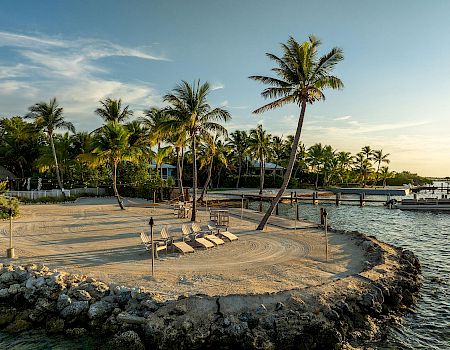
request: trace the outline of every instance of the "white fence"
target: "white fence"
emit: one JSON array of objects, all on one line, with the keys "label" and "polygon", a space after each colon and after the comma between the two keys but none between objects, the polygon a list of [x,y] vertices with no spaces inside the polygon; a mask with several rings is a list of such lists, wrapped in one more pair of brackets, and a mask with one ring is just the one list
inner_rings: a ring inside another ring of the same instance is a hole
[{"label": "white fence", "polygon": [[[7,196],[11,196],[25,198],[32,200],[45,197],[62,197],[63,195],[61,189],[54,189],[50,190],[18,191],[9,191],[4,194]],[[105,188],[74,188],[76,189],[64,190],[66,197],[70,197],[72,195],[77,195],[90,194],[94,195],[101,196],[105,194]]]}]

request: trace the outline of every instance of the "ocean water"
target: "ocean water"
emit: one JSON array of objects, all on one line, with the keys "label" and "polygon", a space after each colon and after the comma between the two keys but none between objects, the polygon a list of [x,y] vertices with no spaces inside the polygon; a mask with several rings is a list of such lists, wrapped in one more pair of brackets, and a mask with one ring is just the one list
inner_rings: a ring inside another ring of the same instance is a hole
[{"label": "ocean water", "polygon": [[[417,255],[422,265],[423,283],[417,305],[409,312],[405,314],[400,324],[391,326],[387,339],[371,346],[377,349],[437,350],[450,349],[450,213],[442,213],[407,211],[403,211],[396,209],[388,209],[379,204],[361,207],[354,205],[342,205],[337,207],[333,204],[320,204],[316,206],[299,203],[299,214],[301,218],[315,222],[320,222],[320,207],[327,208],[329,225],[334,228],[359,231],[376,237],[382,241],[411,250]],[[280,214],[293,218],[295,214],[295,206],[288,204],[280,204],[279,210]],[[421,194],[425,197],[436,197],[441,195],[437,192]],[[250,208],[257,210],[260,202],[250,203]]]}]

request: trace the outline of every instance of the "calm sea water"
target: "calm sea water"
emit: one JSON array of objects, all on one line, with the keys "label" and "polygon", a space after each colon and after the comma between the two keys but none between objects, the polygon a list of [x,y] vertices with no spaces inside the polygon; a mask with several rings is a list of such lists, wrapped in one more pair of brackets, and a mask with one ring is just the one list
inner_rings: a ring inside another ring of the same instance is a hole
[{"label": "calm sea water", "polygon": [[[336,228],[361,231],[375,236],[383,241],[412,250],[420,258],[424,280],[418,303],[413,310],[405,315],[401,324],[392,326],[387,341],[371,345],[378,349],[406,349],[435,350],[450,349],[450,213],[439,213],[392,210],[387,209],[380,205],[368,205],[363,208],[356,206],[343,205],[339,207],[332,205],[324,205],[314,206],[306,204],[299,204],[301,218],[318,223],[320,207],[325,207],[329,214],[329,221],[331,226]],[[95,349],[96,345],[93,340],[85,339],[82,343],[69,340],[62,337],[49,337],[41,332],[29,332],[14,336],[0,332],[0,349],[28,350],[59,349]],[[280,204],[280,214],[293,217],[296,208],[288,204]],[[257,210],[259,203],[250,203],[251,207]],[[428,197],[438,195],[429,193],[424,195]]]},{"label": "calm sea water", "polygon": [[[326,208],[330,225],[336,229],[356,230],[375,236],[382,241],[406,248],[414,252],[420,260],[424,279],[418,302],[412,311],[406,314],[401,324],[392,326],[387,340],[371,346],[378,349],[410,349],[437,350],[450,349],[450,213],[442,213],[403,211],[396,209],[388,209],[380,205],[368,205],[362,208],[358,206],[344,205],[337,207],[331,204],[314,206],[306,204],[299,204],[299,211],[301,218],[319,223],[320,207]],[[280,215],[285,215],[293,218],[295,214],[295,208],[289,204],[280,204]],[[434,194],[428,193],[420,195],[428,197],[437,197],[439,193]],[[251,207],[256,210],[260,203],[251,203]]]}]

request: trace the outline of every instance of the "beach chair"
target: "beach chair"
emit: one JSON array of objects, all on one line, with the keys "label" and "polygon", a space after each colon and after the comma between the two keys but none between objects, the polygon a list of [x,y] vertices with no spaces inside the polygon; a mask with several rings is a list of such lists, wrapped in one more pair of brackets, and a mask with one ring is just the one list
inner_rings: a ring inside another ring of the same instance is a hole
[{"label": "beach chair", "polygon": [[[158,252],[164,250],[167,252],[168,247],[166,243],[163,242],[158,240],[154,240],[153,244],[155,251],[155,257],[158,258]],[[146,250],[150,252],[152,250],[151,239],[150,237],[143,232],[140,233],[141,241],[145,247]]]},{"label": "beach chair", "polygon": [[174,239],[170,234],[167,228],[168,227],[163,227],[163,228],[160,233],[160,234],[162,238],[166,243],[172,247],[172,252],[174,248],[175,249],[176,249],[184,255],[184,254],[189,253],[194,253],[194,249],[189,245],[183,241],[179,242]]},{"label": "beach chair", "polygon": [[199,224],[194,222],[191,227],[194,234],[195,235],[202,235],[202,237],[208,240],[217,246],[222,245],[225,243],[223,240],[212,233],[209,234],[208,231],[203,231],[200,226]]},{"label": "beach chair", "polygon": [[228,231],[221,231],[223,232],[218,232],[218,235],[222,238],[224,238],[230,241],[230,242],[238,240],[238,237],[232,233]]},{"label": "beach chair", "polygon": [[194,246],[199,246],[206,249],[213,248],[215,245],[208,240],[204,238],[200,237],[200,235],[196,235],[196,234],[191,232],[191,230],[187,224],[183,224],[182,227],[182,232],[183,240],[184,242],[187,238]]}]

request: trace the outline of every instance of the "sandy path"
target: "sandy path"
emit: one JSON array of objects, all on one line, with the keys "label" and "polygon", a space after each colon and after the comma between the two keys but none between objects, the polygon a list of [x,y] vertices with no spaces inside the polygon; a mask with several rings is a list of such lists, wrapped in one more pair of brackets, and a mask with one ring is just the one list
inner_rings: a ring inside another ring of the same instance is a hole
[{"label": "sandy path", "polygon": [[[330,233],[330,262],[325,262],[323,232],[313,229],[294,231],[271,227],[264,232],[255,231],[256,223],[232,217],[230,231],[239,236],[239,241],[209,250],[196,250],[195,254],[183,255],[162,253],[156,263],[156,279],[151,279],[151,258],[142,246],[138,234],[142,230],[148,231],[148,218],[153,215],[157,233],[163,225],[167,225],[172,234],[181,235],[181,223],[189,223],[189,219],[177,219],[169,208],[148,208],[145,201],[132,200],[126,211],[121,211],[112,199],[82,199],[77,204],[53,205],[29,205],[21,207],[21,217],[14,223],[16,251],[20,258],[15,263],[41,262],[58,269],[91,275],[113,283],[142,287],[171,297],[183,293],[201,293],[213,295],[248,292],[271,292],[283,289],[316,285],[360,271],[364,259],[362,251],[347,237]],[[8,227],[7,222],[0,222],[0,260],[5,261],[5,251],[9,240],[4,234]],[[201,223],[207,223],[206,212],[200,212]]]}]

